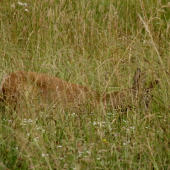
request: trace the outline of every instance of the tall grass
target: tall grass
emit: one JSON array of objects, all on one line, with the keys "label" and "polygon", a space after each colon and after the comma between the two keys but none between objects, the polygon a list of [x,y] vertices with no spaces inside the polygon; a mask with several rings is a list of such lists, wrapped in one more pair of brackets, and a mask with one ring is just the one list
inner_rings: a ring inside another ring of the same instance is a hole
[{"label": "tall grass", "polygon": [[170,76],[170,70],[169,45],[170,37],[169,33],[170,29],[170,3],[166,0],[159,1],[151,0],[130,0],[126,1],[120,0],[95,0],[91,1],[83,0],[79,1],[71,0],[34,0],[18,1],[0,1],[0,51],[1,55],[0,60],[0,66],[1,70],[0,74],[1,80],[5,74],[18,70],[22,70],[39,72],[57,76],[73,83],[85,85],[100,92],[107,91],[113,91],[130,87],[132,82],[132,78],[135,70],[139,67],[146,72],[148,81],[155,79],[159,79],[159,86],[152,92],[153,100],[148,112],[146,113],[140,109],[120,114],[113,110],[108,112],[101,111],[95,112],[89,112],[88,108],[81,113],[75,113],[65,112],[48,108],[44,111],[38,112],[30,106],[21,116],[12,111],[6,106],[5,111],[1,110],[0,135],[0,169],[74,169],[78,170],[83,169],[170,169],[170,125],[169,102],[170,94],[169,90]]}]

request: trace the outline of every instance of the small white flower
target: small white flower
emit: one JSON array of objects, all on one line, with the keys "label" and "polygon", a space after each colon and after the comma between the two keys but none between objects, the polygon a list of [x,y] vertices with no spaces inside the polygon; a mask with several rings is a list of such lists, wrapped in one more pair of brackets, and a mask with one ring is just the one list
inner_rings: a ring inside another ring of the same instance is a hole
[{"label": "small white flower", "polygon": [[91,154],[89,153],[91,152],[85,149],[85,151],[87,154]]},{"label": "small white flower", "polygon": [[15,8],[15,3],[12,3],[11,6],[13,8]]},{"label": "small white flower", "polygon": [[18,2],[18,5],[23,6],[27,6],[27,4],[26,3]]},{"label": "small white flower", "polygon": [[42,153],[42,157],[47,156],[49,156],[49,154],[46,154]]},{"label": "small white flower", "polygon": [[40,138],[36,137],[35,136],[34,141],[36,141]]},{"label": "small white flower", "polygon": [[129,128],[132,129],[134,130],[136,128],[133,126]]},{"label": "small white flower", "polygon": [[60,145],[58,146],[56,147],[58,148],[62,148],[62,146]]},{"label": "small white flower", "polygon": [[28,120],[27,122],[29,123],[33,123],[33,120],[29,119]]},{"label": "small white flower", "polygon": [[72,113],[71,116],[76,117],[78,115],[76,113]]},{"label": "small white flower", "polygon": [[94,126],[99,124],[99,122],[94,121],[93,124]]}]

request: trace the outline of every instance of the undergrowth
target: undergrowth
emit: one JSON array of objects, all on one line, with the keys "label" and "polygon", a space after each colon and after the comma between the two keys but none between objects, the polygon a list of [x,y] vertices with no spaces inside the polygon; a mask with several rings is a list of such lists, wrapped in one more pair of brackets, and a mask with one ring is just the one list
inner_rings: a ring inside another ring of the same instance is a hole
[{"label": "undergrowth", "polygon": [[65,112],[57,109],[37,112],[31,107],[24,111],[22,115],[18,114],[7,107],[0,112],[1,119],[0,124],[0,169],[71,169],[75,170],[88,169],[170,169],[170,130],[169,97],[170,67],[169,49],[170,3],[166,0],[159,1],[151,0],[150,1],[144,0],[137,1],[133,0],[126,1],[120,0],[113,1],[109,0],[95,0],[91,1],[85,0],[49,0],[34,0],[18,1],[0,1],[0,21],[1,25],[0,34],[0,51],[1,55],[0,60],[0,76],[2,80],[5,75],[14,71],[21,70],[38,72],[56,76],[73,83],[85,85],[99,92],[114,91],[132,87],[132,79],[136,68],[140,68],[147,73],[148,81],[155,79],[159,80],[159,85],[152,91],[152,102],[148,112],[139,109],[129,110],[121,114],[114,110],[104,111],[104,109],[92,112],[89,112],[88,108],[82,113]]}]

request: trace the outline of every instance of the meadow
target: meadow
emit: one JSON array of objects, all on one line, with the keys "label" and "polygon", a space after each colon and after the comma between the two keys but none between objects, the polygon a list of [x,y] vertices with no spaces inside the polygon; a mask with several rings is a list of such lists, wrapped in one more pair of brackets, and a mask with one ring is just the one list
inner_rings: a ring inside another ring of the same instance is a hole
[{"label": "meadow", "polygon": [[13,110],[11,111],[10,106],[1,107],[0,112],[0,169],[4,170],[21,169],[40,170],[38,169],[61,170],[93,170],[104,169],[108,170],[117,169],[140,170],[147,169],[166,170],[170,169],[170,55],[170,4],[168,0],[138,0],[90,0],[27,0],[23,1],[7,0],[1,0],[0,5],[0,77],[1,82],[5,75],[18,70],[31,71],[56,76],[73,83],[87,86],[99,92],[111,92],[131,87],[134,73],[137,68],[141,68],[141,70],[146,72],[148,82],[156,78],[160,82],[152,92],[152,102],[147,112],[140,107],[120,113],[113,109],[109,110],[102,109],[90,110],[88,106],[83,108],[80,112],[72,112],[55,109],[48,107],[43,110],[38,110],[30,105],[28,105],[26,110],[19,114]]}]

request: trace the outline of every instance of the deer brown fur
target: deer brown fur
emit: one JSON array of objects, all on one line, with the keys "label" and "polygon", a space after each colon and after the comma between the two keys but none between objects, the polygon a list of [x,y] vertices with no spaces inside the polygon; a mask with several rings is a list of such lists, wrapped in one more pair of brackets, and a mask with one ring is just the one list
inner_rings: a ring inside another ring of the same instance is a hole
[{"label": "deer brown fur", "polygon": [[[80,106],[82,104],[89,104],[94,106],[92,107],[96,107],[101,104],[105,107],[109,107],[115,109],[125,109],[132,106],[136,101],[143,100],[150,91],[158,82],[158,81],[151,82],[148,88],[144,87],[141,76],[142,74],[140,69],[137,69],[134,78],[134,83],[132,88],[127,89],[120,91],[110,93],[106,93],[100,94],[96,92],[91,90],[87,87],[80,85],[70,83],[57,77],[47,75],[33,72],[27,72],[21,71],[15,72],[5,76],[1,84],[0,91],[3,101],[15,110],[28,100],[38,105],[49,104],[55,105],[55,107],[62,106],[67,109]],[[148,101],[145,101],[146,105]]]}]

